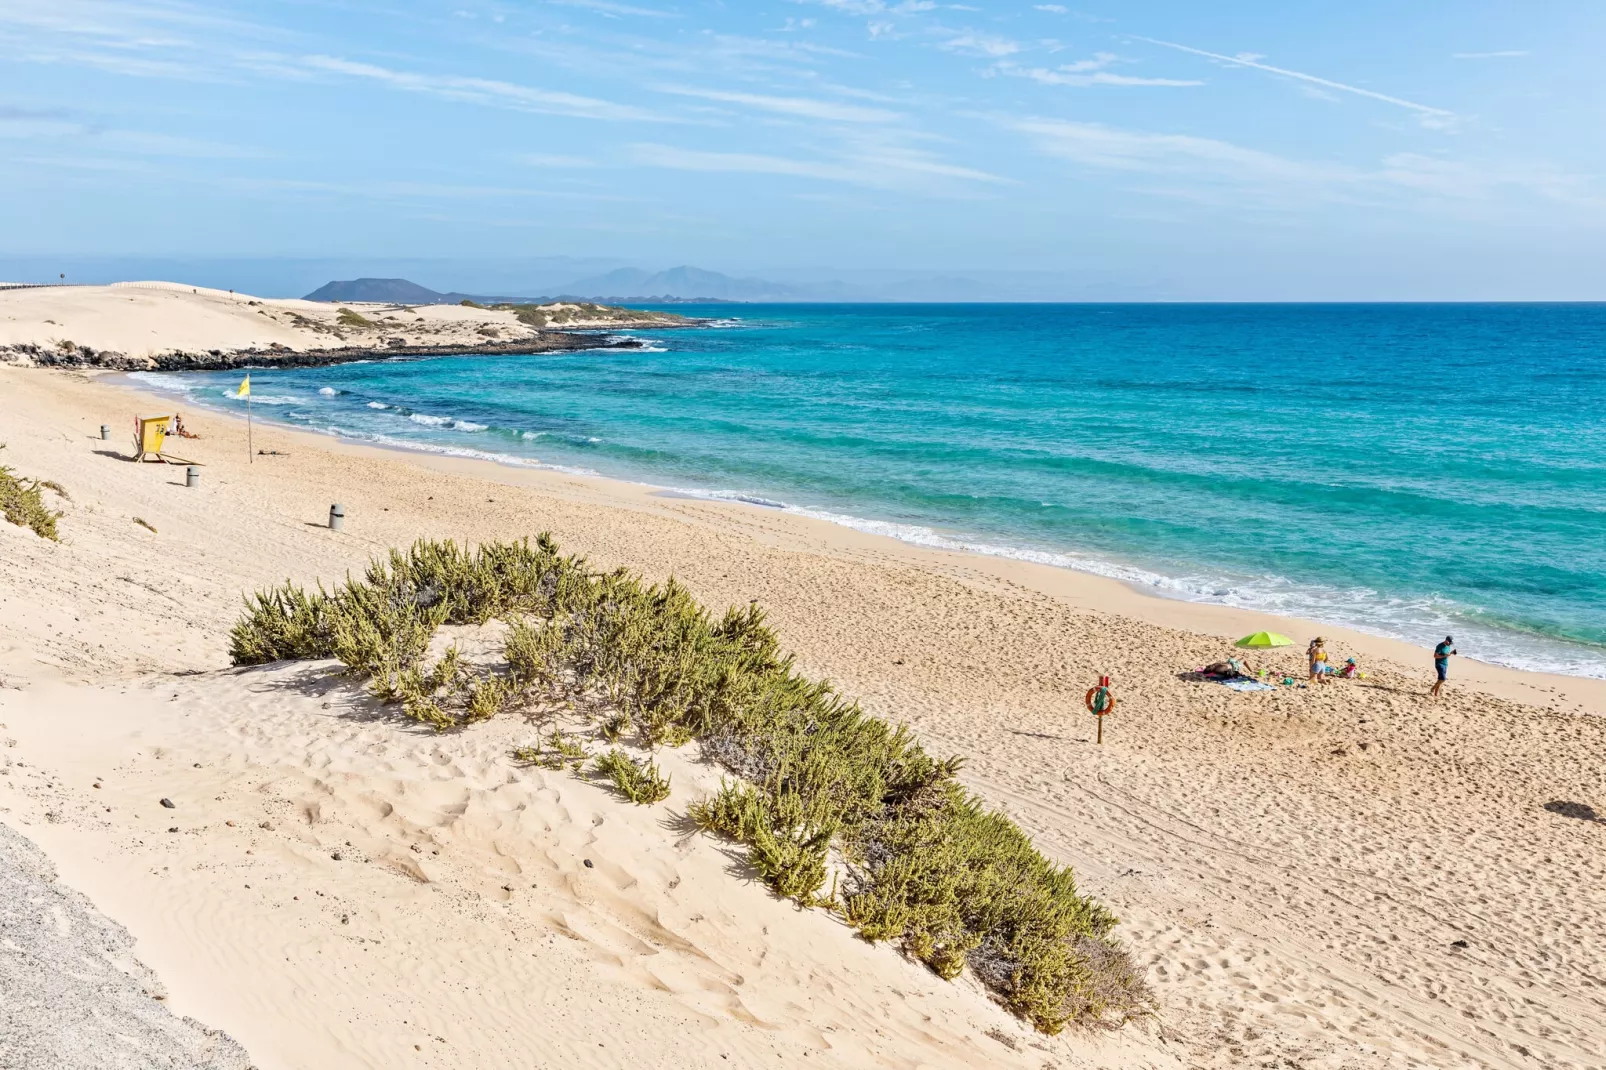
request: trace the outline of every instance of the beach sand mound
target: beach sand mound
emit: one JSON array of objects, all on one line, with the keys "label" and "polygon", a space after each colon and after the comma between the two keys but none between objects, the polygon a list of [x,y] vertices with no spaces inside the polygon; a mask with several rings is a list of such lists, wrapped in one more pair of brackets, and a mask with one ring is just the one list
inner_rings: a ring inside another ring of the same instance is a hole
[{"label": "beach sand mound", "polygon": [[545,337],[541,328],[611,329],[683,322],[681,318],[605,307],[562,304],[500,308],[454,305],[334,305],[303,300],[265,299],[228,291],[163,282],[133,282],[101,286],[51,286],[0,290],[0,363],[110,368],[124,370],[215,364],[233,354],[249,354],[257,365],[292,359],[292,355],[346,350],[381,353],[412,348],[487,349],[514,347]]}]

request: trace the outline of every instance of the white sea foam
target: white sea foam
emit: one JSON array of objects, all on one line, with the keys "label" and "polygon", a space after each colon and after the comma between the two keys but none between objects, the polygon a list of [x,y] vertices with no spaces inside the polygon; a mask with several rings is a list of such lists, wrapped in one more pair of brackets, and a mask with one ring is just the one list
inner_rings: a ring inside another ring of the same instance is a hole
[{"label": "white sea foam", "polygon": [[335,396],[341,392],[333,387],[326,387],[319,388],[318,394],[325,396]]},{"label": "white sea foam", "polygon": [[[276,406],[298,404],[303,403],[305,399],[290,395],[265,395],[252,393],[249,400],[252,404]],[[247,399],[237,397],[235,393],[236,388],[231,387],[218,393],[218,396],[243,406]]]},{"label": "white sea foam", "polygon": [[528,440],[534,440],[546,436],[548,432],[542,431],[525,431],[520,435],[521,439]]},{"label": "white sea foam", "polygon": [[407,417],[410,421],[429,427],[441,427],[466,432],[478,432],[487,430],[488,425],[463,420],[448,416],[438,416],[420,413],[412,413]]},{"label": "white sea foam", "polygon": [[128,378],[162,391],[187,395],[191,392],[193,384],[182,376],[172,373],[148,371],[136,371],[128,374]]},{"label": "white sea foam", "polygon": [[390,407],[385,403],[376,401],[371,401],[366,404],[369,409],[380,410],[385,410]]}]

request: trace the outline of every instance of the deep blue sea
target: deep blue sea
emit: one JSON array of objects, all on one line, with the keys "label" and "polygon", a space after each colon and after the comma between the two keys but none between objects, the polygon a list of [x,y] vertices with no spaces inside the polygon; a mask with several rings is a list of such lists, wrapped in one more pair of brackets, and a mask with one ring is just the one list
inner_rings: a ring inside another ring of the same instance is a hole
[{"label": "deep blue sea", "polygon": [[[1010,305],[676,306],[717,323],[702,329],[636,333],[651,346],[546,355],[442,358],[252,372],[256,418],[373,442],[582,471],[805,513],[912,542],[1022,558],[1121,578],[1171,596],[1297,615],[1427,644],[1453,632],[1464,655],[1512,665],[1606,678],[1606,305]],[[234,408],[238,373],[141,376],[204,406]]]}]

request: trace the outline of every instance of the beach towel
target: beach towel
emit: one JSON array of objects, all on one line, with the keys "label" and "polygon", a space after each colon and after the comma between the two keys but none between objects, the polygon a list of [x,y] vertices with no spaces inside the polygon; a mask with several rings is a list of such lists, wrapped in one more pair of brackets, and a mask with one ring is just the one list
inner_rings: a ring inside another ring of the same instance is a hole
[{"label": "beach towel", "polygon": [[1249,692],[1275,689],[1271,685],[1252,680],[1242,679],[1234,679],[1217,681],[1225,686],[1236,691]]}]

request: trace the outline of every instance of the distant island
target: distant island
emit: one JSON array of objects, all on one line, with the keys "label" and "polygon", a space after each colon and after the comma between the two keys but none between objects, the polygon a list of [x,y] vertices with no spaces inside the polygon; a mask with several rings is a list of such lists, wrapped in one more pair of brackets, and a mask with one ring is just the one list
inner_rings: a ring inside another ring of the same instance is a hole
[{"label": "distant island", "polygon": [[468,301],[489,306],[535,303],[592,301],[622,304],[721,303],[744,300],[776,300],[797,299],[791,288],[757,279],[739,279],[694,268],[684,267],[654,274],[628,268],[562,286],[557,293],[535,296],[498,296],[436,291],[401,278],[364,278],[329,282],[306,295],[304,300],[322,302],[366,302],[422,304],[457,304]]}]

